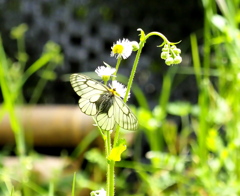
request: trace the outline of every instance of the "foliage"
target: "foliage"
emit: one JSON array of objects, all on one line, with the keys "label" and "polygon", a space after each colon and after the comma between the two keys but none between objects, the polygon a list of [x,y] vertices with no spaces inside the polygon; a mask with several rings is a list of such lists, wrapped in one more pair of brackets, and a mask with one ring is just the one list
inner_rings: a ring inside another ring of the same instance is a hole
[{"label": "foliage", "polygon": [[[188,68],[181,66],[168,67],[168,71],[163,77],[163,83],[157,105],[151,109],[141,90],[134,83],[133,91],[140,107],[131,109],[137,114],[141,129],[136,133],[135,141],[132,149],[128,148],[123,154],[122,160],[116,163],[116,190],[119,195],[134,196],[157,195],[175,196],[180,195],[221,196],[240,195],[240,170],[238,166],[240,159],[239,153],[240,147],[240,101],[239,97],[240,91],[240,64],[239,19],[239,1],[222,1],[202,0],[204,11],[203,45],[198,43],[202,38],[193,33],[190,37],[191,43],[193,68]],[[14,108],[17,102],[24,103],[22,92],[23,85],[31,75],[46,64],[57,53],[43,53],[42,57],[27,69],[21,69],[25,66],[27,55],[23,52],[18,54],[18,61],[14,63],[7,58],[1,45],[0,50],[0,75],[1,89],[4,96],[4,110],[0,112],[1,118],[7,110],[11,116],[11,122],[14,129],[17,143],[18,155],[21,159],[21,168],[24,174],[22,178],[18,179],[5,168],[0,168],[0,193],[4,195],[67,195],[66,188],[76,195],[85,189],[96,190],[104,187],[105,173],[106,164],[104,154],[98,149],[93,149],[84,154],[88,163],[84,171],[80,171],[63,179],[53,179],[44,186],[37,183],[30,177],[29,162],[24,155],[26,150],[20,133],[22,133],[21,127],[14,113]],[[176,74],[190,74],[195,76],[198,90],[198,103],[179,100],[171,103],[170,98]],[[71,157],[78,157],[92,140],[89,135],[89,140],[79,145]],[[146,137],[148,145],[145,152],[142,145],[142,137]],[[179,119],[179,124],[173,120],[169,120],[169,116]],[[13,183],[13,179],[18,182],[17,186]],[[39,95],[36,91],[34,101]]]},{"label": "foliage", "polygon": [[[3,98],[3,102],[1,107],[0,116],[1,120],[8,113],[11,126],[14,133],[16,144],[16,153],[19,158],[19,166],[21,170],[21,178],[4,167],[0,169],[1,189],[1,194],[8,195],[20,195],[21,190],[24,195],[32,195],[33,190],[42,195],[46,192],[43,188],[39,186],[33,181],[31,181],[32,175],[30,170],[34,157],[27,156],[27,151],[24,139],[24,131],[15,111],[15,107],[26,103],[23,93],[24,85],[33,74],[41,71],[41,76],[39,81],[36,85],[36,89],[32,92],[32,96],[29,103],[33,104],[37,102],[48,80],[52,80],[56,78],[54,71],[55,67],[62,62],[62,57],[60,53],[60,47],[56,44],[50,41],[45,45],[44,50],[40,58],[36,60],[32,65],[26,66],[28,62],[28,56],[25,50],[24,34],[27,30],[26,24],[22,24],[17,27],[13,28],[11,33],[11,37],[16,40],[18,48],[18,52],[16,55],[16,62],[6,56],[0,37],[0,85]],[[51,193],[53,185],[51,182],[49,188]],[[16,183],[11,183],[16,180]]]},{"label": "foliage", "polygon": [[[175,74],[180,73],[189,74],[189,69],[181,67],[170,67],[168,72],[163,78],[163,82],[162,91],[159,98],[159,104],[151,110],[145,106],[136,109],[140,123],[149,144],[150,149],[146,155],[146,159],[150,161],[151,168],[143,166],[146,164],[141,164],[141,157],[135,157],[134,166],[138,173],[141,182],[135,191],[139,195],[211,195],[240,195],[240,189],[238,185],[240,181],[239,169],[238,165],[239,159],[239,128],[240,100],[238,96],[240,92],[239,83],[239,75],[240,71],[239,62],[239,56],[240,46],[238,38],[240,34],[238,27],[239,23],[239,1],[217,1],[216,5],[214,1],[209,0],[203,1],[205,14],[204,39],[203,51],[202,56],[199,50],[196,34],[191,35],[191,42],[193,62],[193,69],[191,73],[194,73],[198,87],[198,103],[194,104],[184,101],[169,102],[169,98],[171,91]],[[167,118],[169,115],[178,116],[181,121],[180,126]],[[217,11],[217,5],[221,12],[221,16]],[[120,167],[128,167],[127,162]],[[141,95],[135,95],[140,99]],[[128,193],[123,191],[123,195]],[[134,147],[139,150],[138,146]]]}]

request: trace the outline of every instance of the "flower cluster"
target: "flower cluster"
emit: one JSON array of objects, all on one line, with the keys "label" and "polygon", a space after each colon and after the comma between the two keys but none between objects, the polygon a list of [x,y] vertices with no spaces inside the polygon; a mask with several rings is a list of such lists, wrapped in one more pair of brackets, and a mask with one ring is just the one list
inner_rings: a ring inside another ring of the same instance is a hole
[{"label": "flower cluster", "polygon": [[[114,68],[109,67],[111,66],[100,66],[94,71],[99,75],[97,76],[101,77],[104,82],[106,82],[111,78],[109,77],[114,76],[113,73],[117,70]],[[110,88],[112,89],[116,89],[117,94],[121,97],[124,98],[126,93],[126,87],[122,84],[118,82],[115,80],[114,79],[110,85],[109,83]],[[128,95],[127,100],[130,96],[130,93],[128,93]]]},{"label": "flower cluster", "polygon": [[[117,59],[116,67],[113,68],[105,62],[103,66],[99,66],[95,71],[99,77],[103,80],[105,86],[102,86],[99,91],[96,89],[97,94],[93,98],[85,96],[89,99],[80,100],[83,108],[80,108],[83,112],[89,115],[89,110],[93,109],[93,106],[96,106],[94,111],[99,110],[97,114],[93,112],[96,116],[95,120],[96,124],[99,128],[105,142],[106,155],[108,167],[107,168],[107,187],[105,192],[104,188],[90,193],[91,196],[107,196],[105,195],[114,196],[114,163],[117,161],[121,161],[121,156],[127,147],[125,139],[119,139],[119,128],[121,127],[125,129],[133,130],[137,129],[138,121],[134,114],[131,111],[125,104],[125,103],[130,96],[130,90],[132,86],[133,80],[139,60],[142,49],[146,41],[150,36],[155,35],[159,36],[165,41],[158,47],[162,47],[161,58],[164,59],[167,65],[177,64],[181,63],[182,59],[180,55],[182,51],[176,47],[176,43],[169,42],[163,34],[157,32],[153,32],[146,35],[142,29],[138,29],[140,32],[140,41],[130,41],[127,39],[120,39],[112,45],[110,56]],[[116,80],[118,69],[122,60],[130,57],[133,52],[137,52],[131,73],[129,79],[127,88]],[[91,83],[82,83],[81,87],[73,89],[77,92],[80,90],[90,96],[94,94],[94,93],[88,91],[94,89]],[[110,135],[115,125],[114,123],[120,125],[114,130],[116,131],[113,143]],[[104,108],[104,112],[101,113],[100,107]],[[75,84],[77,79],[74,78],[74,86]],[[85,78],[83,75],[79,78]],[[120,99],[120,98],[122,98],[122,104]],[[107,96],[110,94],[111,92],[111,96]],[[100,96],[102,95],[108,95],[106,96]],[[87,111],[84,108],[87,108]]]},{"label": "flower cluster", "polygon": [[170,46],[169,44],[165,44],[163,48],[162,49],[161,58],[165,60],[166,65],[178,64],[182,62],[182,57],[180,56],[181,52],[180,48],[179,50],[175,45]]}]

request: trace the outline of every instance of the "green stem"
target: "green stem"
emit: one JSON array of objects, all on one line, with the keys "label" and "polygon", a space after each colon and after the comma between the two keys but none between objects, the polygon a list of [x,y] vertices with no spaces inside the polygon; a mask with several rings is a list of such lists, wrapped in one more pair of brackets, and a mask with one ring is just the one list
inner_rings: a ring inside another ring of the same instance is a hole
[{"label": "green stem", "polygon": [[140,57],[142,49],[144,45],[145,41],[141,42],[140,43],[139,48],[135,58],[132,70],[130,76],[127,87],[126,93],[124,98],[124,102],[126,102],[128,97],[128,95],[132,86],[133,81],[136,71],[137,67]]},{"label": "green stem", "polygon": [[21,125],[15,111],[15,103],[16,101],[14,92],[10,88],[9,86],[10,82],[6,76],[9,70],[8,69],[8,64],[3,47],[2,46],[1,37],[0,40],[0,85],[3,97],[4,103],[4,107],[8,110],[10,123],[13,131],[16,142],[17,154],[21,156],[24,156],[26,151],[25,146],[25,142],[24,133]]},{"label": "green stem", "polygon": [[27,59],[23,57],[23,55],[26,56],[28,55],[25,53],[25,40],[23,35],[21,38],[17,39],[18,51],[18,61],[20,62],[21,66],[22,73],[23,73],[25,68],[26,62]]},{"label": "green stem", "polygon": [[106,156],[108,157],[110,153],[111,149],[111,138],[110,131],[106,131]]},{"label": "green stem", "polygon": [[[153,32],[148,34],[142,39],[141,40],[139,44],[139,48],[136,55],[133,65],[133,66],[128,83],[126,92],[125,96],[123,100],[126,104],[128,96],[128,95],[132,86],[134,77],[135,75],[138,64],[142,50],[146,41],[149,37],[153,35],[157,35],[161,37],[164,41],[164,43],[172,44],[167,39],[163,34],[157,32]],[[108,162],[107,175],[107,196],[114,196],[114,169],[115,163],[114,161],[110,161]],[[115,132],[113,147],[116,147],[117,143],[118,144],[120,128],[121,127],[117,126]],[[117,62],[115,75],[117,73],[120,63],[122,59],[120,57]]]},{"label": "green stem", "polygon": [[[105,148],[107,164],[107,183],[106,188],[107,196],[114,196],[114,162],[112,161],[108,161],[108,157],[111,152],[112,147],[111,144],[111,132],[109,131],[105,131],[106,134],[104,134],[102,130],[99,127],[100,133],[101,133],[105,143]],[[105,80],[105,86],[107,82]],[[119,64],[121,63],[118,60]],[[97,121],[94,118],[95,122]]]},{"label": "green stem", "polygon": [[150,33],[149,33],[145,36],[144,37],[141,41],[139,45],[139,48],[137,53],[136,56],[133,66],[130,76],[127,87],[127,90],[124,98],[124,102],[128,101],[127,100],[128,95],[132,86],[132,84],[136,71],[140,57],[142,51],[142,47],[143,48],[146,41],[150,36],[156,35],[162,38],[165,41],[162,43],[168,43],[169,45],[173,44],[177,44],[175,43],[173,43],[169,42],[167,38],[162,34],[158,32],[152,32]]},{"label": "green stem", "polygon": [[74,172],[72,185],[72,189],[71,196],[75,196],[75,192],[76,182],[76,172]]},{"label": "green stem", "polygon": [[107,196],[114,196],[114,189],[115,185],[114,176],[114,172],[115,162],[113,161],[109,161],[107,169],[108,170],[107,177]]},{"label": "green stem", "polygon": [[[122,100],[126,103],[128,96],[129,93],[132,86],[133,81],[136,71],[137,67],[140,57],[141,52],[145,42],[140,42],[140,46],[135,58],[132,70],[130,76],[127,87],[126,93],[124,99]],[[119,130],[120,130],[119,126],[117,126],[115,132],[114,143],[113,145],[115,148],[118,142],[119,136]]]},{"label": "green stem", "polygon": [[171,45],[171,44],[175,44],[177,43],[172,43],[168,41],[168,40],[162,33],[156,32],[153,32],[149,33],[146,35],[144,40],[146,41],[150,36],[156,35],[160,37],[164,40],[164,43],[167,43]]},{"label": "green stem", "polygon": [[[108,161],[107,174],[107,196],[114,196],[114,188],[115,184],[114,179],[114,169],[115,163],[114,161],[110,161],[109,163]],[[130,75],[130,78],[128,82],[126,93],[124,98],[124,102],[128,101],[127,100],[128,95],[132,86],[133,81],[136,71],[137,67],[140,57],[141,52],[144,45],[144,42],[141,42],[140,45],[139,49],[136,56],[133,66],[133,68]],[[115,132],[114,142],[113,147],[116,147],[119,138],[120,128],[121,127],[117,126]],[[118,69],[121,59],[119,61],[119,58],[117,63],[116,70],[116,74]]]},{"label": "green stem", "polygon": [[[114,179],[114,168],[115,162],[113,161],[108,161],[107,164],[107,189],[106,187],[107,192],[107,196],[114,196],[114,185],[115,187],[114,182],[115,184]],[[108,159],[108,157],[111,152],[111,135],[110,131],[107,131],[106,134],[106,143],[105,141],[106,147],[106,156]]]},{"label": "green stem", "polygon": [[[117,73],[121,62],[122,58],[118,58],[117,60],[116,69],[115,67],[116,70],[114,74],[114,76],[116,76]],[[113,77],[112,76],[112,80],[115,80],[116,77]]]},{"label": "green stem", "polygon": [[[114,196],[114,189],[115,185],[114,176],[114,170],[115,162],[113,161],[108,161],[107,170],[107,196]],[[108,157],[111,151],[111,138],[109,130],[107,133],[106,144],[106,153],[107,157]],[[115,80],[116,77],[114,77],[117,73],[122,59],[120,58],[118,58],[116,66],[116,70],[113,77],[112,76],[112,80]],[[115,132],[115,136],[114,145],[115,147],[117,140],[118,142],[119,132],[119,126],[117,126]]]},{"label": "green stem", "polygon": [[[164,43],[166,43],[171,44],[164,35],[158,32],[152,32],[148,34],[140,41],[139,48],[136,55],[133,66],[128,83],[126,93],[124,99],[123,99],[125,103],[126,103],[128,96],[129,93],[132,86],[133,81],[136,71],[140,57],[142,50],[147,39],[151,36],[156,35],[161,37],[164,41]],[[119,128],[116,128],[115,135],[114,144],[114,148],[118,142],[119,134]]]}]

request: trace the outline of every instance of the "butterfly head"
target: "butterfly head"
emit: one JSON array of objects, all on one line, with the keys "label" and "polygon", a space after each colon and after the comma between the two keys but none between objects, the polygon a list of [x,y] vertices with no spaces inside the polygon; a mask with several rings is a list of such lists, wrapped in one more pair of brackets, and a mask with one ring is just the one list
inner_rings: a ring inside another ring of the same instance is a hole
[{"label": "butterfly head", "polygon": [[[122,98],[124,98],[126,93],[126,87],[122,84],[115,80],[114,79],[110,85],[109,83],[110,89],[109,91],[114,95],[118,96]],[[130,96],[130,94],[128,94],[128,99]]]},{"label": "butterfly head", "polygon": [[120,94],[117,92],[116,88],[110,88],[108,89],[110,93],[111,93],[115,96],[119,96],[120,98]]}]

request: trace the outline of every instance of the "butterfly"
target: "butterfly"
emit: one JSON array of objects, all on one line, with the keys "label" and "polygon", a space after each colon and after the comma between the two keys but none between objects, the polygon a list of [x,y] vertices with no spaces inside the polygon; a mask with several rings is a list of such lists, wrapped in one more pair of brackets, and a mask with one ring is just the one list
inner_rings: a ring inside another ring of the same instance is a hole
[{"label": "butterfly", "polygon": [[70,82],[75,92],[80,96],[79,103],[80,110],[87,115],[91,116],[95,116],[96,121],[98,125],[102,130],[108,130],[106,131],[113,130],[116,123],[121,127],[127,130],[136,130],[138,126],[138,121],[136,117],[132,112],[128,106],[123,101],[117,92],[115,88],[110,88],[102,83],[90,78],[90,77],[80,74],[72,74],[70,77]]}]

